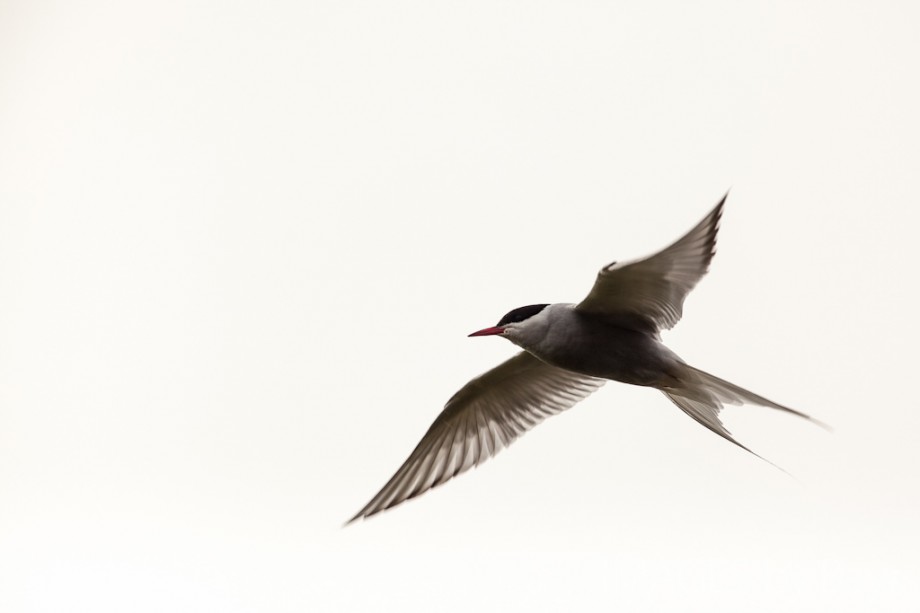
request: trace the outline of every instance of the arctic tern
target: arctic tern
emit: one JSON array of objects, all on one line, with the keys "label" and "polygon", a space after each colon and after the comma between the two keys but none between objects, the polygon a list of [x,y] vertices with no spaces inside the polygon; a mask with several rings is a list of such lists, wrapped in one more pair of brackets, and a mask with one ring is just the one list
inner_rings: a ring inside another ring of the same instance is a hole
[{"label": "arctic tern", "polygon": [[502,336],[524,350],[466,384],[451,398],[409,457],[375,497],[347,523],[370,516],[421,494],[488,459],[544,419],[574,406],[610,380],[659,389],[681,410],[708,429],[749,452],[754,453],[733,438],[719,417],[724,404],[751,404],[781,410],[826,426],[808,415],[776,403],[687,364],[661,342],[659,331],[672,328],[681,318],[684,299],[708,271],[727,193],[708,215],[683,237],[655,255],[623,263],[615,262],[601,268],[589,295],[579,303],[537,304],[517,308],[505,314],[496,325],[474,332],[468,336]]}]

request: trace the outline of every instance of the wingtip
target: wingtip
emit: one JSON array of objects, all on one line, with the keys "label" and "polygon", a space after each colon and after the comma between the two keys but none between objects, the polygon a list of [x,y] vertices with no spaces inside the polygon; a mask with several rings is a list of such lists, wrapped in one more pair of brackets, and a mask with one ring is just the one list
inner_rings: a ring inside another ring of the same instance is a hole
[{"label": "wingtip", "polygon": [[725,204],[729,195],[730,188],[715,205],[707,218],[714,219],[714,227],[715,231],[718,231],[720,227],[722,215],[724,211]]},{"label": "wingtip", "polygon": [[355,523],[360,520],[364,520],[374,513],[367,513],[365,508],[363,509],[355,515],[343,523],[341,527],[345,528]]},{"label": "wingtip", "polygon": [[716,216],[718,222],[720,219],[731,188],[729,188],[715,206],[713,210]]}]

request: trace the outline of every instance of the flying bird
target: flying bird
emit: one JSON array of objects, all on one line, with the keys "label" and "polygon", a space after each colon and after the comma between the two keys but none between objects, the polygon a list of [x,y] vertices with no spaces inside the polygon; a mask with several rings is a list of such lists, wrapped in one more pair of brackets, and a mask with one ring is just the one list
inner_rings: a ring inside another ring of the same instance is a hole
[{"label": "flying bird", "polygon": [[724,404],[752,404],[788,412],[827,427],[808,415],[779,404],[687,364],[661,342],[660,331],[670,329],[681,319],[684,300],[709,269],[727,193],[705,218],[672,245],[649,257],[626,262],[614,262],[600,269],[590,293],[580,303],[535,304],[514,309],[503,316],[496,325],[471,333],[469,337],[502,336],[524,350],[464,385],[447,403],[412,453],[382,489],[348,523],[381,512],[418,495],[487,460],[544,419],[574,406],[609,380],[659,389],[681,410],[708,429],[748,452],[753,452],[733,438],[719,417]]}]

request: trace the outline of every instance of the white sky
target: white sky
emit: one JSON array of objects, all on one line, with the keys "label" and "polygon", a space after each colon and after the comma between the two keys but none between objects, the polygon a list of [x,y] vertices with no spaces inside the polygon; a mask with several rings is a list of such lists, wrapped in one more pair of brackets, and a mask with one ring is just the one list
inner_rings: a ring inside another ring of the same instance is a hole
[{"label": "white sky", "polygon": [[[920,9],[913,2],[579,2],[8,2],[0,4],[0,606],[3,612],[624,610],[629,611],[916,611],[920,606],[920,417],[916,393],[917,234],[920,204]],[[656,391],[611,384],[574,410],[543,424],[488,464],[390,512],[342,530],[341,525],[385,483],[457,387],[516,351],[503,340],[465,338],[518,305],[582,299],[601,264],[654,252],[692,226],[731,187],[713,270],[686,302],[685,319],[665,340],[690,363],[832,423],[834,434],[761,408],[731,409],[726,420],[739,439],[796,476],[788,477],[691,422]]]}]

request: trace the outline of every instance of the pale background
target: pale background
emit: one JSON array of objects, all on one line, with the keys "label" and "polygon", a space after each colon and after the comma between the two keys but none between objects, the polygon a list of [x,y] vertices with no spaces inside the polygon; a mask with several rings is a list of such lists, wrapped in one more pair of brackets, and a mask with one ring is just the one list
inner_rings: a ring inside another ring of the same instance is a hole
[{"label": "pale background", "polygon": [[[622,610],[627,611],[920,611],[920,417],[917,398],[917,232],[920,221],[920,10],[915,2],[390,2],[7,2],[0,3],[0,610],[5,612]],[[457,387],[514,353],[504,340],[465,338],[518,305],[583,298],[599,265],[659,250],[702,217],[731,188],[714,269],[691,296],[668,344],[691,363],[832,423],[834,434],[761,408],[732,409],[727,422],[741,440],[791,473],[791,478],[690,421],[657,392],[612,383],[576,409],[540,426],[493,461],[400,508],[345,529],[340,526],[389,478]]]}]

